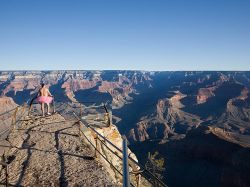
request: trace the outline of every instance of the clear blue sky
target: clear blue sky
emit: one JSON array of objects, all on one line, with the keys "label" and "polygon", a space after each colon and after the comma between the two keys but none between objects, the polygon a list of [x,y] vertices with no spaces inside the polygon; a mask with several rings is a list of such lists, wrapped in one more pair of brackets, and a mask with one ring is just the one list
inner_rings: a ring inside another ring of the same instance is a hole
[{"label": "clear blue sky", "polygon": [[95,69],[168,70],[250,70],[250,0],[0,0],[0,70],[18,70],[33,69],[37,70],[58,69]]}]

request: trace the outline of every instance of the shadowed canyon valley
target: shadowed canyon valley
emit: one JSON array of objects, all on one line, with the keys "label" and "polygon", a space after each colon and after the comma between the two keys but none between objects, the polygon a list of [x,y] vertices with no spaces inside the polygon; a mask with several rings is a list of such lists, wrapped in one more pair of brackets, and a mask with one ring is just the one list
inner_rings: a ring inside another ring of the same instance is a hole
[{"label": "shadowed canyon valley", "polygon": [[120,133],[126,135],[129,142],[129,147],[136,155],[140,163],[145,164],[149,152],[153,153],[157,151],[164,160],[164,169],[162,173],[163,179],[170,187],[183,186],[250,186],[250,72],[221,72],[211,71],[197,72],[193,71],[181,72],[119,71],[1,71],[0,76],[0,112],[2,113],[17,105],[21,105],[36,95],[42,82],[48,85],[55,98],[55,102],[83,102],[85,106],[106,103],[109,110],[112,110],[113,122],[118,128]]}]

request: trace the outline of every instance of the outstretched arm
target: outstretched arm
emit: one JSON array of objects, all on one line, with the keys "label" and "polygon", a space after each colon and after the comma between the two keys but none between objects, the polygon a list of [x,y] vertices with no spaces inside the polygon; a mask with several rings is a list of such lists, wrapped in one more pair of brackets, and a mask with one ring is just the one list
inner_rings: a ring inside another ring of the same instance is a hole
[{"label": "outstretched arm", "polygon": [[53,96],[48,89],[48,94],[50,97],[54,97]]},{"label": "outstretched arm", "polygon": [[35,97],[37,97],[41,96],[41,93],[40,88],[39,90]]}]

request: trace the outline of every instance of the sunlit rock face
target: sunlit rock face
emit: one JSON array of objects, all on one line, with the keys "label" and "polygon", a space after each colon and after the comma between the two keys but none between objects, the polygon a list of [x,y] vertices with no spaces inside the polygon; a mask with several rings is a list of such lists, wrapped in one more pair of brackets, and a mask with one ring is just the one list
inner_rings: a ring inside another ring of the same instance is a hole
[{"label": "sunlit rock face", "polygon": [[213,91],[215,90],[215,87],[210,87],[212,88],[203,88],[199,89],[197,96],[197,103],[200,104],[204,103],[206,102],[208,98],[213,97],[214,95]]},{"label": "sunlit rock face", "polygon": [[0,113],[6,112],[16,107],[17,105],[13,100],[12,98],[8,97],[7,97],[3,96],[5,97],[0,97]]},{"label": "sunlit rock face", "polygon": [[[31,96],[37,92],[42,82],[46,84],[49,88],[50,86],[54,92],[57,92],[58,98],[65,96],[72,101],[76,101],[75,94],[76,92],[85,90],[87,91],[94,88],[93,92],[105,93],[109,94],[113,98],[109,101],[111,102],[114,108],[121,108],[124,104],[129,103],[132,99],[131,94],[136,94],[137,92],[136,87],[141,84],[149,87],[151,79],[149,72],[118,71],[50,71],[26,71],[22,72],[19,71],[15,72],[0,72],[0,87],[1,95],[6,95],[10,96],[14,98],[17,97],[18,103],[21,103],[21,99],[28,100],[25,97]],[[22,92],[26,92],[26,96],[22,96]],[[83,98],[83,101],[88,102],[88,101]]]},{"label": "sunlit rock face", "polygon": [[[234,118],[248,124],[249,116],[249,72],[156,72],[134,71],[78,71],[13,71],[15,72],[4,71],[0,72],[0,92],[2,96],[7,96],[13,98],[14,102],[18,104],[23,104],[35,95],[40,87],[41,82],[45,83],[50,89],[52,93],[55,97],[55,101],[79,101],[87,103],[107,104],[112,108],[115,115],[121,119],[118,124],[118,128],[130,136],[132,141],[142,141],[154,138],[165,139],[174,134],[184,134],[190,129],[198,126],[203,122],[214,120],[213,123],[221,123],[222,119],[226,120]],[[231,130],[235,130],[246,133],[249,131],[247,126],[238,125],[238,127],[231,121],[227,125]],[[129,125],[122,125],[129,119]],[[123,119],[129,112],[131,115]]]},{"label": "sunlit rock face", "polygon": [[[122,185],[122,181],[123,179],[119,172],[122,173],[123,167],[123,162],[121,158],[123,157],[122,152],[118,151],[114,146],[115,146],[121,150],[123,149],[122,144],[123,146],[123,141],[122,137],[117,128],[117,127],[112,124],[108,127],[96,128],[94,129],[114,145],[113,147],[110,143],[105,143],[104,139],[105,146],[99,141],[103,139],[99,137],[97,137],[101,139],[97,139],[96,140],[97,136],[92,130],[87,129],[83,126],[79,127],[89,139],[93,145],[97,145],[97,158],[104,166],[107,172],[112,176],[112,180],[115,181],[118,185]],[[129,161],[129,172],[135,171],[139,171],[140,167],[132,162],[133,161]],[[129,149],[128,150],[128,155],[134,160],[138,162],[138,160],[135,154]],[[143,176],[141,179],[141,185],[146,186],[152,186]],[[134,175],[130,175],[130,179],[132,184],[137,184],[137,181]],[[88,145],[90,143],[89,142],[83,139]],[[115,168],[110,165],[111,162],[114,167],[115,165]]]},{"label": "sunlit rock face", "polygon": [[150,139],[161,139],[164,141],[168,139],[169,135],[173,135],[175,132],[175,126],[182,126],[182,128],[189,129],[193,127],[196,127],[200,125],[201,121],[198,116],[185,112],[180,109],[184,107],[180,100],[187,96],[178,91],[172,93],[173,95],[169,98],[162,99],[158,100],[155,111],[155,114],[150,116],[151,117],[146,116],[142,118],[135,128],[130,130],[129,137],[133,141],[144,141]]}]

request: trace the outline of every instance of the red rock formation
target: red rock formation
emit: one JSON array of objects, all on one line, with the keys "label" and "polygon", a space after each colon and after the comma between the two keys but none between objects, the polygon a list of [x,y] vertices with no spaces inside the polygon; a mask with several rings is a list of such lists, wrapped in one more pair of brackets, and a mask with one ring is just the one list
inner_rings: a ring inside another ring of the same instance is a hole
[{"label": "red rock formation", "polygon": [[34,71],[20,71],[16,72],[0,72],[0,84],[8,83],[2,87],[1,94],[6,95],[9,91],[14,91],[14,93],[28,89],[31,90],[30,94],[37,92],[41,82],[43,82],[51,86],[55,85],[60,84],[61,88],[66,90],[64,94],[71,100],[76,102],[74,92],[81,90],[93,88],[100,83],[101,85],[99,86],[97,91],[105,93],[107,92],[111,94],[113,101],[112,101],[114,108],[119,108],[130,101],[132,98],[128,95],[132,93],[137,93],[133,85],[141,83],[138,80],[146,82],[151,80],[148,73],[141,72],[143,73],[126,72],[118,75],[119,77],[117,81],[108,81],[102,80],[102,71],[50,71],[46,72]]},{"label": "red rock formation", "polygon": [[206,103],[209,98],[215,96],[214,92],[221,86],[224,82],[229,81],[229,77],[221,73],[220,72],[220,76],[218,80],[212,83],[212,85],[209,85],[205,88],[200,88],[198,91],[198,93],[196,97],[197,103],[197,104],[201,104]]},{"label": "red rock formation", "polygon": [[197,104],[199,104],[206,103],[208,98],[215,96],[216,95],[212,92],[217,88],[215,87],[210,87],[208,88],[203,88],[199,89],[197,96]]},{"label": "red rock formation", "polygon": [[101,87],[100,85],[98,88],[98,90],[101,92],[105,92],[113,90],[115,88],[122,88],[119,86],[119,82],[114,82],[102,81]]},{"label": "red rock formation", "polygon": [[249,90],[245,87],[241,92],[241,94],[237,97],[230,99],[227,103],[226,111],[225,111],[217,122],[218,126],[223,127],[226,131],[230,132],[233,129],[239,133],[242,134],[249,134],[250,132],[250,113],[249,104],[247,100],[248,98]]},{"label": "red rock formation", "polygon": [[[139,122],[136,127],[135,130],[131,130],[131,132],[130,136],[132,136],[132,138],[136,141],[144,141],[150,138],[149,137],[149,136],[147,132],[147,123],[145,122]],[[136,134],[135,132],[136,130]]]},{"label": "red rock formation", "polygon": [[181,124],[190,127],[198,127],[201,122],[198,116],[182,111],[181,108],[184,107],[180,100],[187,96],[178,91],[176,91],[172,97],[159,100],[156,109],[156,114],[152,117],[148,117],[142,118],[140,122],[138,122],[136,127],[130,131],[128,138],[129,137],[131,141],[144,141],[148,139],[162,139],[162,142],[166,141],[170,134],[174,133],[175,124]]}]

